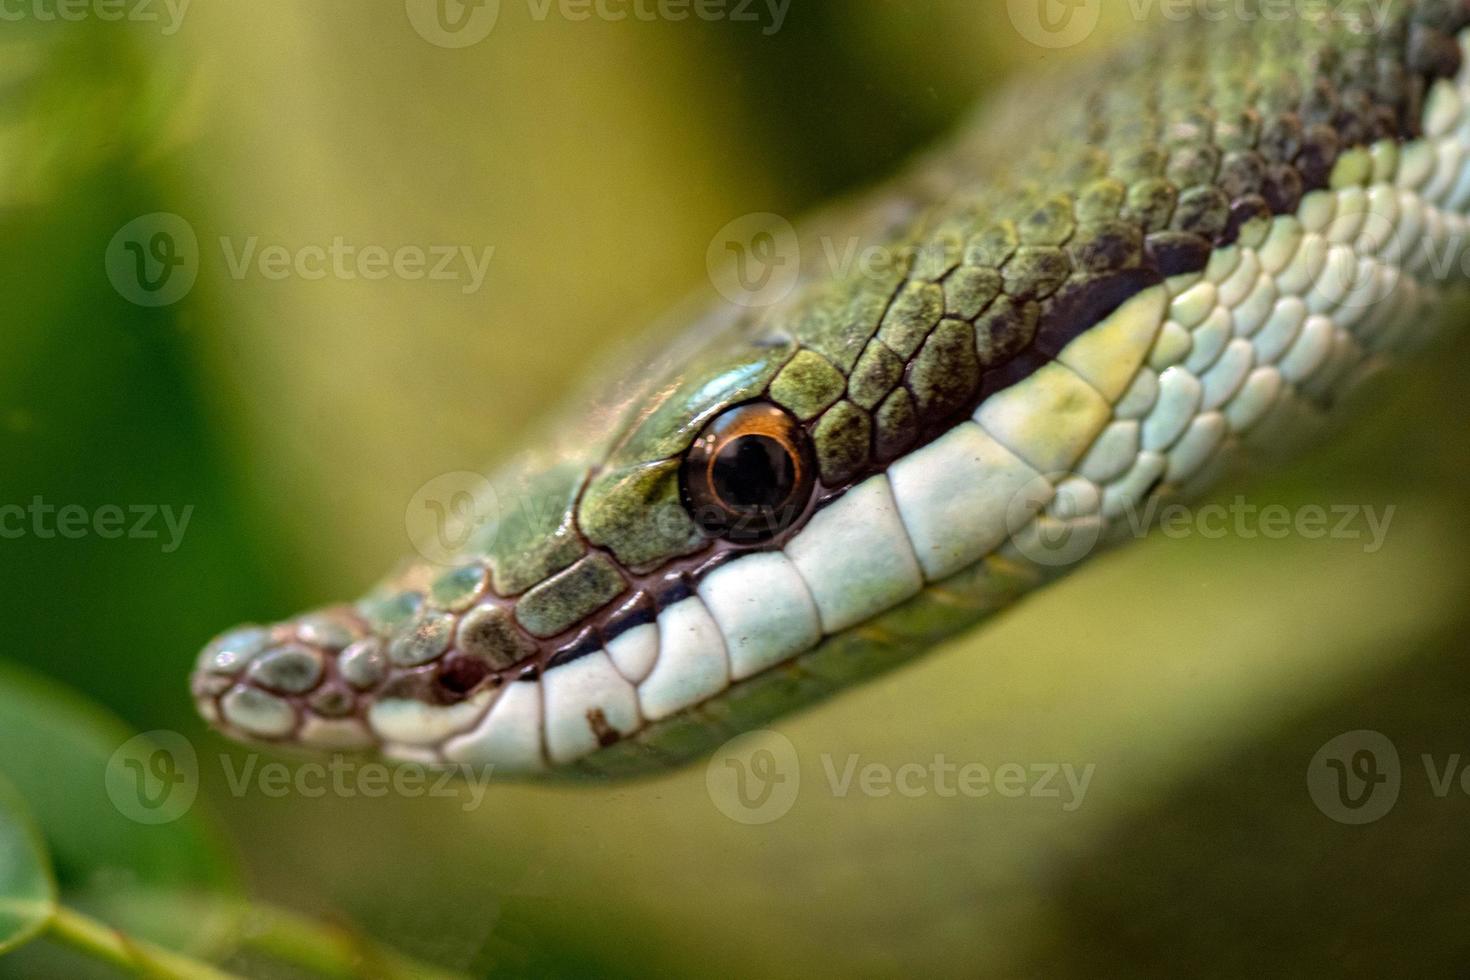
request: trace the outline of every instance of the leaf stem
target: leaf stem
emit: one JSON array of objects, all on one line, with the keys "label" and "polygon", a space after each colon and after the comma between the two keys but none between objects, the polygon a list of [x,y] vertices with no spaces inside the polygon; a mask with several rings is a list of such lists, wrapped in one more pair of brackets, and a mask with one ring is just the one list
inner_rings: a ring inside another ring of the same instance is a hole
[{"label": "leaf stem", "polygon": [[248,920],[242,944],[259,950],[282,961],[307,967],[326,976],[339,977],[356,977],[368,975],[393,980],[412,978],[416,980],[463,980],[461,975],[436,969],[402,956],[347,929],[320,923],[287,910],[263,904],[251,904],[247,912]]},{"label": "leaf stem", "polygon": [[133,938],[66,906],[58,906],[47,926],[46,936],[88,956],[105,961],[135,975],[163,980],[239,980],[235,975],[221,971],[210,965]]}]

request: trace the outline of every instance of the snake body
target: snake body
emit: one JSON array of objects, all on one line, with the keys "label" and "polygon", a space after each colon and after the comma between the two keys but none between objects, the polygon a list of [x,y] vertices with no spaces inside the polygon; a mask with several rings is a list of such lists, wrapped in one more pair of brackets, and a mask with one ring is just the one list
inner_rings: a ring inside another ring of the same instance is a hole
[{"label": "snake body", "polygon": [[[1022,80],[896,180],[803,225],[795,286],[764,306],[721,298],[679,318],[683,334],[532,438],[529,449],[488,476],[501,512],[447,561],[413,560],[361,601],[226,633],[204,649],[192,690],[206,718],[234,736],[437,764],[493,765],[501,773],[617,775],[662,768],[910,659],[1126,537],[1151,502],[1193,499],[1236,463],[1296,450],[1360,381],[1432,336],[1448,271],[1459,272],[1470,210],[1470,73],[1464,69],[1470,2],[1346,0],[1288,18],[1242,17],[1149,30],[1075,72]],[[875,248],[891,261],[833,269],[831,242]]]}]

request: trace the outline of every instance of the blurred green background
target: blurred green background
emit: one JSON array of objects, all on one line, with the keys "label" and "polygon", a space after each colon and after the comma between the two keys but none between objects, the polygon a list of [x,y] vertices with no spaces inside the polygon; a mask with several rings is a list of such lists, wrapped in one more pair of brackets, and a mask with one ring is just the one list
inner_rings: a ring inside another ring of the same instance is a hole
[{"label": "blurred green background", "polygon": [[[1470,764],[1465,417],[1466,344],[1456,341],[1370,393],[1348,433],[1302,463],[1246,488],[1253,503],[1396,506],[1385,548],[1366,555],[1361,541],[1154,539],[1104,559],[917,666],[778,726],[800,751],[803,790],[790,814],[767,826],[741,826],[711,804],[700,765],[650,781],[604,787],[496,787],[473,813],[458,799],[275,798],[230,792],[220,757],[246,758],[195,720],[184,681],[196,650],[219,629],[357,595],[405,549],[404,504],[430,475],[478,466],[505,449],[609,348],[703,280],[706,244],[723,224],[750,211],[793,213],[884,174],[960,116],[978,91],[1085,51],[1038,49],[1019,38],[1002,3],[795,1],[782,23],[572,20],[507,0],[489,37],[461,50],[426,42],[398,2],[192,4],[174,34],[148,22],[0,23],[0,503],[194,507],[180,548],[161,540],[0,539],[1,662],[37,671],[106,707],[133,731],[178,730],[201,756],[201,811],[216,817],[250,894],[454,970],[493,975],[1093,975],[1116,973],[1444,974],[1468,961],[1470,794],[1434,795],[1420,757]],[[233,277],[219,239],[237,249],[254,236],[264,245],[494,246],[485,287],[467,295],[456,282]],[[834,795],[824,770],[867,761],[1096,765],[1084,805],[1066,813],[1056,800]],[[1366,828],[1329,821],[1307,794],[1306,767],[1324,741],[1356,728],[1384,731],[1404,759],[1401,802]],[[132,305],[109,285],[103,254],[119,227],[156,210],[183,216],[201,241],[200,278],[183,302],[155,309]],[[34,948],[0,963],[0,976],[78,975],[84,964]],[[101,795],[73,804],[82,822],[117,822]],[[301,976],[282,965],[238,957],[226,965],[259,976]],[[1096,38],[1137,27],[1115,15]]]}]

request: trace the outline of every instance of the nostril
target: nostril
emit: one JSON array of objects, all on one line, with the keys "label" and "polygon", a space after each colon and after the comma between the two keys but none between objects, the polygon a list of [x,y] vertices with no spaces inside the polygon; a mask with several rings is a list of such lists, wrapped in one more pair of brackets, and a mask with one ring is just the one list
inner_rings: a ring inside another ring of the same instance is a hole
[{"label": "nostril", "polygon": [[436,683],[449,698],[455,701],[461,700],[480,685],[491,673],[490,665],[478,658],[454,654],[447,658],[436,678]]}]

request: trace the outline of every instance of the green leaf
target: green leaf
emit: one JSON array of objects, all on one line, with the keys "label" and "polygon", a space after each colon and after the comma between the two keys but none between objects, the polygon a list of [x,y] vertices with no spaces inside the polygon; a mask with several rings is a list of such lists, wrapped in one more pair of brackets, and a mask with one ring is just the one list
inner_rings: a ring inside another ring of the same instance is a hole
[{"label": "green leaf", "polygon": [[182,735],[166,731],[138,737],[107,712],[65,688],[22,669],[0,661],[0,770],[27,800],[52,855],[58,885],[65,901],[131,934],[171,948],[197,953],[214,950],[232,937],[240,892],[234,859],[195,795],[198,779],[193,747]]},{"label": "green leaf", "polygon": [[56,887],[51,874],[43,841],[20,797],[4,779],[0,777],[0,953],[4,953],[27,942],[42,930],[54,915],[56,906]]}]

